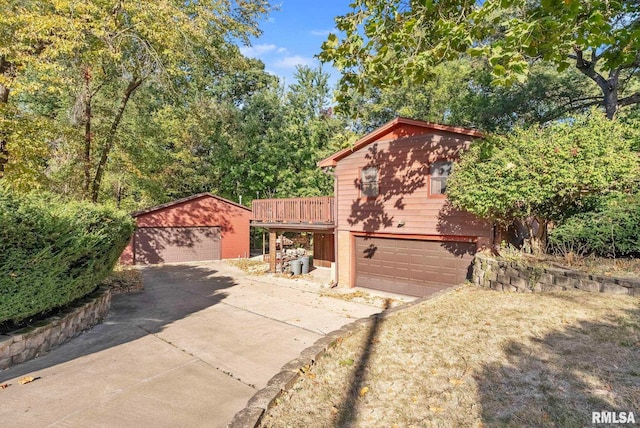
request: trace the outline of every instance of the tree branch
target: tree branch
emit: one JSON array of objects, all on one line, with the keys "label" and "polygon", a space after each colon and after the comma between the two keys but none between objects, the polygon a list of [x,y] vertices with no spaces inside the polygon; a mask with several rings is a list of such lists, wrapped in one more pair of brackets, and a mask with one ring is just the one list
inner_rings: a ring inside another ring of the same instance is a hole
[{"label": "tree branch", "polygon": [[602,75],[595,71],[595,62],[591,62],[585,59],[584,59],[582,50],[576,46],[574,50],[576,54],[575,56],[569,54],[569,57],[576,60],[576,68],[585,75],[593,80],[604,91],[608,91],[608,81]]},{"label": "tree branch", "polygon": [[[545,115],[540,117],[540,122],[545,123],[557,119],[563,115],[571,111],[578,110],[583,110],[595,106],[600,106],[605,104],[601,97],[587,97],[576,100],[572,100],[557,108],[553,110],[549,113]],[[589,100],[593,100],[591,101],[576,105],[575,103],[579,101],[586,101]]]},{"label": "tree branch", "polygon": [[131,95],[138,89],[145,79],[134,76],[127,86],[120,102],[120,105],[113,120],[109,131],[107,135],[105,145],[101,153],[92,185],[91,194],[91,199],[93,203],[97,202],[100,188],[104,172],[108,159],[110,153],[115,143],[116,133]]},{"label": "tree branch", "polygon": [[636,93],[634,94],[621,99],[618,101],[618,105],[621,107],[640,103],[640,93]]}]

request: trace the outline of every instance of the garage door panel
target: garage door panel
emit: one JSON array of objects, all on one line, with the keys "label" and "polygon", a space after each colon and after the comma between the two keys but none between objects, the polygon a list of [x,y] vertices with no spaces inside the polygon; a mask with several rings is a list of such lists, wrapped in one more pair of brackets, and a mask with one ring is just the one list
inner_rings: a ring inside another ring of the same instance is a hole
[{"label": "garage door panel", "polygon": [[364,287],[397,293],[424,296],[454,285],[460,284],[466,279],[475,251],[475,244],[471,243],[450,242],[384,238],[356,237],[356,285]]},{"label": "garage door panel", "polygon": [[140,264],[150,264],[216,260],[221,259],[221,236],[219,227],[169,227],[165,228],[139,228],[135,234],[135,263]]}]

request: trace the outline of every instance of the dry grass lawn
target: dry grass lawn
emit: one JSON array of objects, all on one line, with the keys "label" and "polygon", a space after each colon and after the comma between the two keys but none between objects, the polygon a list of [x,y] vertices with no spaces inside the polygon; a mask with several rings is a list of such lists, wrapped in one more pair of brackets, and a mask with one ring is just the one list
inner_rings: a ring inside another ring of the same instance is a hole
[{"label": "dry grass lawn", "polygon": [[245,259],[234,259],[228,260],[228,263],[238,268],[247,273],[254,275],[262,275],[267,273],[269,264],[259,260],[255,260],[249,259],[243,258]]},{"label": "dry grass lawn", "polygon": [[591,425],[591,411],[633,411],[640,421],[640,298],[573,292],[538,294],[501,293],[467,286],[456,291],[419,304],[380,320],[371,327],[362,329],[344,340],[318,361],[263,419],[262,426],[275,427],[373,427],[413,427],[548,426],[577,427]]}]

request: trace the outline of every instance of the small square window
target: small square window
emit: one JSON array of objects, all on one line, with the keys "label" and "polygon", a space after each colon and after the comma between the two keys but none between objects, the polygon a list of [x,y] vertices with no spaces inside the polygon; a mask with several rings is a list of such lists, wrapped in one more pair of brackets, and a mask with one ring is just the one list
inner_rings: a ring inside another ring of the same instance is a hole
[{"label": "small square window", "polygon": [[435,195],[444,195],[446,192],[447,181],[453,167],[453,163],[449,161],[443,161],[439,162],[436,162],[431,165],[430,174],[431,172],[430,183],[430,194]]},{"label": "small square window", "polygon": [[378,169],[375,167],[370,167],[368,168],[363,168],[361,171],[361,192],[362,196],[369,197],[377,197],[379,193],[378,182]]}]

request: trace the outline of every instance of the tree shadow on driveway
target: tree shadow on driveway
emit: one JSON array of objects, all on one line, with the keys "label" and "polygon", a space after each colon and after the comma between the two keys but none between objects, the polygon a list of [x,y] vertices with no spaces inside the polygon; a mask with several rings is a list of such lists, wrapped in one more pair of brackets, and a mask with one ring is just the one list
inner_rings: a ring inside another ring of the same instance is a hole
[{"label": "tree shadow on driveway", "polygon": [[167,265],[142,269],[143,281],[146,290],[140,293],[115,295],[112,299],[111,310],[103,322],[86,331],[40,357],[0,372],[0,383],[10,379],[60,364],[130,342],[151,334],[159,333],[168,325],[219,303],[228,296],[223,290],[237,285],[234,279],[228,276],[218,276],[216,269],[187,265]]}]

